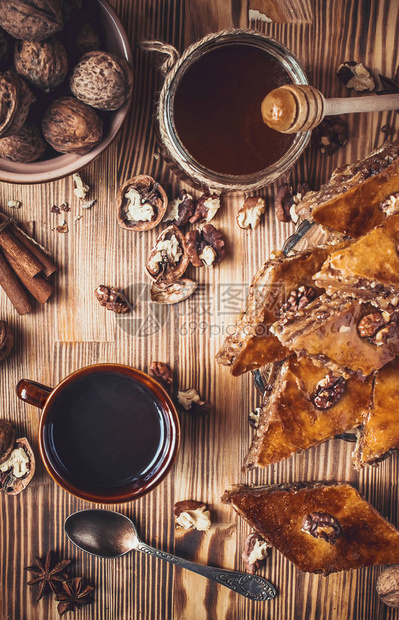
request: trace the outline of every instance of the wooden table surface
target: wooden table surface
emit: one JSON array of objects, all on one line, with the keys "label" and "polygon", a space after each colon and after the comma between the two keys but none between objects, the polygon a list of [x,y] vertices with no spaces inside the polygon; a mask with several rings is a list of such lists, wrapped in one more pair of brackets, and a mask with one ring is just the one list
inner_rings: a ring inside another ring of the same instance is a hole
[{"label": "wooden table surface", "polygon": [[[233,379],[226,368],[216,366],[214,359],[225,332],[243,306],[249,278],[294,229],[277,221],[272,208],[272,188],[265,192],[269,206],[262,225],[253,232],[240,230],[234,217],[243,200],[242,195],[226,196],[216,222],[226,235],[229,254],[219,269],[188,271],[200,281],[199,293],[182,304],[163,311],[146,302],[140,293],[147,282],[143,272],[146,257],[160,229],[140,234],[126,232],[117,226],[114,203],[117,187],[129,177],[143,172],[157,178],[173,198],[182,186],[159,157],[154,130],[153,103],[162,84],[149,56],[136,47],[141,39],[162,39],[180,49],[209,32],[237,26],[258,28],[285,44],[301,59],[311,82],[327,96],[349,96],[348,91],[338,82],[334,71],[342,61],[356,59],[377,72],[393,77],[398,63],[399,0],[181,0],[111,0],[131,39],[134,56],[135,85],[131,113],[116,142],[95,162],[81,172],[98,203],[75,222],[80,213],[71,178],[34,186],[0,184],[0,203],[4,211],[10,198],[23,202],[15,217],[30,224],[38,240],[51,250],[59,266],[57,291],[49,302],[30,315],[18,317],[6,297],[0,293],[0,317],[11,323],[17,344],[7,362],[1,366],[1,417],[13,420],[20,436],[27,435],[37,456],[37,470],[31,485],[20,496],[0,498],[0,618],[14,620],[57,619],[56,603],[49,596],[35,604],[35,592],[26,586],[27,575],[23,568],[51,548],[74,561],[73,574],[82,575],[95,587],[94,604],[76,613],[76,618],[117,620],[196,619],[363,620],[398,617],[376,599],[375,581],[382,568],[365,569],[323,577],[301,573],[274,550],[260,572],[275,584],[280,594],[273,601],[255,604],[216,584],[136,552],[116,561],[100,561],[77,550],[65,539],[63,521],[73,511],[91,507],[60,490],[43,469],[38,452],[39,411],[16,400],[15,385],[24,376],[52,386],[76,368],[96,362],[119,362],[146,370],[153,359],[168,362],[181,389],[195,387],[213,407],[208,417],[181,415],[182,443],[173,473],[154,491],[138,501],[114,507],[135,519],[144,541],[192,560],[224,567],[244,569],[240,558],[243,541],[250,529],[219,501],[224,490],[234,482],[274,483],[315,480],[350,481],[390,521],[398,526],[398,455],[391,456],[378,467],[355,473],[350,462],[351,445],[335,439],[275,466],[245,476],[239,472],[252,435],[246,417],[259,401],[250,375]],[[397,123],[397,113],[375,113],[349,117],[350,137],[347,146],[329,158],[308,149],[291,174],[293,182],[308,181],[314,189],[327,179],[336,166],[364,155],[383,140],[382,125]],[[173,503],[185,499],[203,500],[211,506],[213,525],[207,533],[175,531]],[[123,287],[135,305],[132,314],[119,319],[99,306],[92,293],[99,283]],[[51,206],[67,200],[71,206],[68,234],[56,233],[57,216],[50,213]],[[250,21],[248,9],[262,10],[271,20]]]}]

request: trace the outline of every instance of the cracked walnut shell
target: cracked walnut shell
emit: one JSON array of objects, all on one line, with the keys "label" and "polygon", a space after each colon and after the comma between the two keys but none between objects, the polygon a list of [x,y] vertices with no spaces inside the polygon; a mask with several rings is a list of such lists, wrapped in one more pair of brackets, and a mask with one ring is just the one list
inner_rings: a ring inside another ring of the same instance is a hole
[{"label": "cracked walnut shell", "polygon": [[27,438],[18,438],[15,442],[9,457],[0,464],[0,491],[4,492],[8,495],[17,495],[26,488],[32,479],[35,471],[35,460],[33,452]]},{"label": "cracked walnut shell", "polygon": [[8,137],[0,138],[0,157],[7,160],[12,161],[25,163],[35,161],[40,158],[46,149],[47,145],[41,134],[40,130],[36,126],[25,124],[20,131]]},{"label": "cracked walnut shell", "polygon": [[88,152],[98,144],[102,138],[102,121],[93,109],[77,99],[73,97],[63,97],[54,101],[45,112],[42,121],[42,128],[44,137],[49,144],[57,151],[63,153],[75,153],[84,154]]},{"label": "cracked walnut shell", "polygon": [[38,88],[47,93],[53,90],[62,83],[66,76],[68,71],[68,60],[66,50],[60,41],[54,36],[40,42],[31,41],[16,41],[14,49],[14,62],[17,72]]},{"label": "cracked walnut shell", "polygon": [[168,284],[179,280],[186,270],[189,263],[189,259],[187,254],[185,240],[183,235],[177,226],[171,225],[161,232],[151,252],[147,264],[146,269],[149,276],[158,283]]},{"label": "cracked walnut shell", "polygon": [[25,122],[29,111],[29,107],[36,99],[22,78],[16,73],[9,71],[0,74],[0,137],[8,136],[17,132],[21,129]]},{"label": "cracked walnut shell", "polygon": [[13,449],[15,442],[16,435],[15,434],[15,428],[13,424],[5,420],[0,420],[0,465],[8,459]]},{"label": "cracked walnut shell", "polygon": [[28,41],[40,41],[52,35],[63,28],[64,23],[61,8],[61,4],[60,0],[0,0],[0,25],[11,35],[17,39],[22,39]]},{"label": "cracked walnut shell", "polygon": [[116,198],[118,222],[121,227],[127,230],[142,231],[146,231],[155,228],[161,221],[165,213],[168,202],[167,196],[163,188],[151,177],[147,175],[139,175],[128,180],[119,189]]},{"label": "cracked walnut shell", "polygon": [[94,51],[86,53],[74,68],[70,81],[70,87],[73,94],[81,101],[95,108],[107,111],[119,109],[129,98],[132,92],[133,78],[132,71],[126,60],[108,52],[102,51]]}]

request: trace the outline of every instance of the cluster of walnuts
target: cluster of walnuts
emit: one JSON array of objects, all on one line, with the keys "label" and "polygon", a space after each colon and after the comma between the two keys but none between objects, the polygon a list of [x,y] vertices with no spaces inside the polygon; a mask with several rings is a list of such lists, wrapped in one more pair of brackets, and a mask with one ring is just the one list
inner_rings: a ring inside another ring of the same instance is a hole
[{"label": "cluster of walnuts", "polygon": [[102,118],[97,111],[111,111],[120,108],[130,96],[132,88],[132,71],[126,60],[108,52],[101,50],[100,35],[96,27],[96,3],[90,0],[1,0],[0,8],[0,157],[16,162],[32,162],[43,156],[49,144],[56,152],[85,154],[101,141],[103,130]]}]

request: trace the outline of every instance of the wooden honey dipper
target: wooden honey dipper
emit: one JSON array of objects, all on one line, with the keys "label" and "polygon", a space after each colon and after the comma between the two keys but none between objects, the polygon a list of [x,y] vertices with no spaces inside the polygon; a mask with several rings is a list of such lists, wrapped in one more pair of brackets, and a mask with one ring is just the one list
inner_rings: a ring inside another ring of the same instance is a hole
[{"label": "wooden honey dipper", "polygon": [[311,86],[305,85],[285,85],[271,91],[265,98],[261,105],[261,111],[264,123],[270,127],[280,132],[289,134],[311,130],[319,124],[325,116],[330,116],[351,113],[370,112],[399,109],[399,94],[390,94],[378,96],[373,95],[361,97],[335,98],[326,99],[319,90]]}]

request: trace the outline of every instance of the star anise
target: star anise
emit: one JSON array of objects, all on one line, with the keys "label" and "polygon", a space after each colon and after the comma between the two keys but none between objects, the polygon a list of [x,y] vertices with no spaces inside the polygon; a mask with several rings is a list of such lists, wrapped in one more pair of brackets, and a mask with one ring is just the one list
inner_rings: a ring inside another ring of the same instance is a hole
[{"label": "star anise", "polygon": [[55,593],[57,593],[59,588],[59,584],[69,578],[65,570],[66,567],[71,564],[71,560],[64,560],[53,565],[53,553],[51,549],[43,559],[36,556],[37,566],[34,565],[24,568],[29,571],[35,578],[28,582],[29,586],[36,584],[39,584],[39,593],[37,601],[41,599],[45,592],[50,590]]},{"label": "star anise", "polygon": [[60,617],[69,611],[73,611],[77,608],[83,607],[91,602],[91,592],[95,589],[89,585],[83,585],[83,580],[80,576],[71,580],[62,582],[63,591],[60,591],[56,596],[56,600],[59,601],[57,608]]}]

